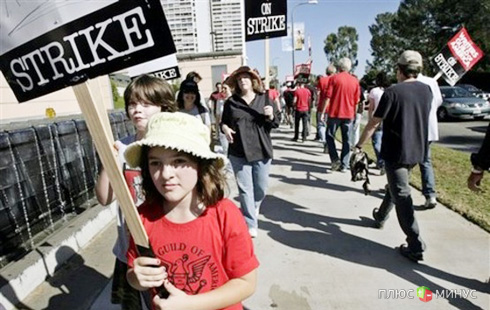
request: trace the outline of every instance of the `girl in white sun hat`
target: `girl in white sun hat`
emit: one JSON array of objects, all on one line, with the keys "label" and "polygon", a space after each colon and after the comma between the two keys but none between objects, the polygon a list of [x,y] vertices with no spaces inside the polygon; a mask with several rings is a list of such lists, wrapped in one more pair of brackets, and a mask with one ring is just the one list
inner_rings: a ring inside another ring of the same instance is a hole
[{"label": "girl in white sun hat", "polygon": [[174,113],[163,112],[155,115],[151,118],[144,138],[128,146],[125,157],[129,165],[141,167],[145,202],[138,209],[149,238],[149,242],[157,258],[138,257],[134,242],[130,243],[128,254],[128,281],[134,288],[143,291],[159,287],[163,284],[171,296],[165,299],[157,295],[153,296],[153,306],[157,309],[243,309],[241,301],[248,297],[254,292],[256,283],[256,270],[259,264],[254,253],[253,246],[244,218],[236,205],[224,197],[225,179],[223,172],[226,158],[210,150],[210,129],[194,116],[178,112]]}]

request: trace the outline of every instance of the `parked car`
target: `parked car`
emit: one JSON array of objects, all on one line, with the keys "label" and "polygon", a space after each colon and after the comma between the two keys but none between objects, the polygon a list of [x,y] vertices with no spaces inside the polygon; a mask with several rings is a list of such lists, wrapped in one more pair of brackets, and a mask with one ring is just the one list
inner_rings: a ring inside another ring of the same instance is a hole
[{"label": "parked car", "polygon": [[461,87],[465,89],[475,96],[483,99],[490,100],[490,93],[484,91],[470,84],[459,84],[455,86],[457,86]]},{"label": "parked car", "polygon": [[490,105],[488,101],[484,99],[473,96],[470,92],[463,88],[457,86],[453,87],[449,86],[441,86],[440,88],[443,98],[443,102],[437,111],[437,116],[440,121],[450,118],[467,118],[482,119],[486,116],[490,115]]}]

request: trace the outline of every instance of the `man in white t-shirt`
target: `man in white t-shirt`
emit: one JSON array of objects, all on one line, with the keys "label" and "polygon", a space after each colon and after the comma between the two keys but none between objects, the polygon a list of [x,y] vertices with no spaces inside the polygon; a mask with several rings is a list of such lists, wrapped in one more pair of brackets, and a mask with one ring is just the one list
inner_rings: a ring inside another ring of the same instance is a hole
[{"label": "man in white t-shirt", "polygon": [[438,125],[436,112],[443,100],[442,95],[436,80],[430,77],[419,74],[417,80],[429,86],[433,95],[429,117],[428,137],[429,145],[423,162],[419,164],[421,174],[422,186],[422,192],[426,199],[425,206],[426,209],[433,209],[437,204],[436,197],[434,172],[431,159],[430,146],[431,142],[439,140],[438,131]]}]

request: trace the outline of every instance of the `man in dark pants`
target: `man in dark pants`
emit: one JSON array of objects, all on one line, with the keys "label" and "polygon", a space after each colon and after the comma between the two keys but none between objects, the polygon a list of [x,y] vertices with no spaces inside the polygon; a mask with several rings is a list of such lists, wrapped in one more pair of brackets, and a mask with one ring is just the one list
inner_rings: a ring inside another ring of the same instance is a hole
[{"label": "man in dark pants", "polygon": [[301,142],[305,142],[308,135],[308,126],[309,110],[311,106],[311,94],[309,90],[305,86],[303,82],[299,82],[297,88],[294,93],[294,100],[293,102],[295,106],[295,125],[294,136],[293,141],[297,141],[299,134],[299,125],[300,119],[302,122],[302,138]]},{"label": "man in dark pants", "polygon": [[425,244],[420,236],[418,224],[415,217],[409,182],[411,169],[424,160],[425,151],[428,146],[428,127],[429,113],[431,108],[432,94],[429,86],[420,82],[416,79],[422,68],[422,57],[417,51],[406,50],[399,58],[397,68],[397,79],[399,83],[386,89],[382,97],[373,118],[368,122],[356,147],[359,149],[372,135],[381,122],[383,122],[383,133],[381,155],[384,161],[389,188],[380,207],[373,210],[373,215],[377,227],[381,228],[388,217],[390,211],[395,207],[399,223],[406,236],[407,245],[403,244],[399,249],[402,255],[416,262],[423,259],[423,252],[425,248]]},{"label": "man in dark pants", "polygon": [[490,123],[487,128],[486,134],[484,140],[478,153],[473,153],[471,156],[471,161],[473,168],[471,173],[467,180],[468,188],[473,191],[477,192],[481,191],[480,184],[483,177],[484,171],[490,169]]}]

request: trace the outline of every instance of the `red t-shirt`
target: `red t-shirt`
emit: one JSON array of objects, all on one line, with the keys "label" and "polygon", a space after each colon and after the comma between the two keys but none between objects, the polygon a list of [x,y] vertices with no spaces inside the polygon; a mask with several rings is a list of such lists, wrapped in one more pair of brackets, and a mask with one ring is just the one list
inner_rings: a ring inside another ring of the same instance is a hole
[{"label": "red t-shirt", "polygon": [[269,92],[269,97],[272,101],[276,100],[279,96],[280,95],[277,89],[269,89],[268,94]]},{"label": "red t-shirt", "polygon": [[310,91],[306,88],[302,87],[300,87],[295,90],[294,95],[297,101],[296,102],[296,110],[300,112],[302,112],[309,111],[309,104],[311,96],[311,95]]},{"label": "red t-shirt", "polygon": [[221,92],[216,91],[214,92],[210,95],[210,99],[216,104],[218,100],[223,99],[225,99],[226,95],[225,94]]},{"label": "red t-shirt", "polygon": [[327,96],[330,100],[328,111],[328,116],[333,118],[348,119],[353,119],[355,116],[355,108],[360,99],[360,86],[358,80],[348,72],[341,72],[331,77],[329,83],[327,91]]},{"label": "red t-shirt", "polygon": [[327,91],[329,83],[331,76],[322,76],[318,82],[318,83],[317,87],[320,92],[319,99],[317,106],[317,110],[318,112],[322,112],[324,107],[324,104],[327,97]]},{"label": "red t-shirt", "polygon": [[[228,199],[223,199],[214,206],[209,207],[196,219],[188,223],[178,224],[171,222],[165,218],[162,206],[154,204],[145,203],[138,208],[140,215],[154,253],[166,268],[169,280],[174,286],[188,294],[193,295],[210,291],[224,285],[228,280],[246,275],[258,267],[259,263],[254,253],[253,244],[244,217],[236,205]],[[128,264],[132,269],[134,260],[138,256],[133,240],[131,240],[128,252]],[[239,303],[224,309],[229,310],[244,309]]]}]

